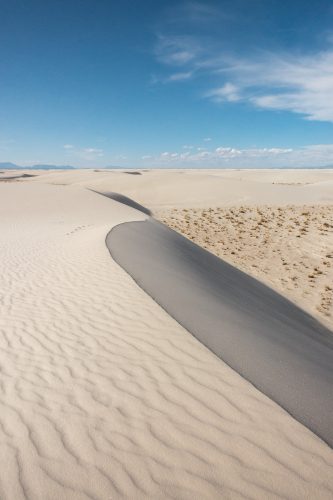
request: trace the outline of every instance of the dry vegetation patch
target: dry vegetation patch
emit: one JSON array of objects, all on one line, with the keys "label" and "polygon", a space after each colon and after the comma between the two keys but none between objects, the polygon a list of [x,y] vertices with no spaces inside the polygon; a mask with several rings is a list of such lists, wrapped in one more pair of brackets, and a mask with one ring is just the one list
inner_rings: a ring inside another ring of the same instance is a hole
[{"label": "dry vegetation patch", "polygon": [[288,206],[280,207],[266,206],[252,206],[222,207],[199,209],[174,209],[161,211],[155,215],[164,223],[206,249],[274,288],[314,315],[333,330],[333,205],[307,206]]}]

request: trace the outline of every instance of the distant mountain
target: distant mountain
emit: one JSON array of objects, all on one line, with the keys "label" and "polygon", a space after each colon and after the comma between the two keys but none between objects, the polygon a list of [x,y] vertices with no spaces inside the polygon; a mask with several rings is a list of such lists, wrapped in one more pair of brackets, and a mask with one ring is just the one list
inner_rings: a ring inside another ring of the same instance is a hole
[{"label": "distant mountain", "polygon": [[3,162],[1,163],[0,161],[0,169],[16,169],[21,168],[16,165],[12,163],[8,162]]},{"label": "distant mountain", "polygon": [[[94,167],[76,167],[68,165],[63,165],[57,166],[59,165],[45,164],[37,164],[33,165],[25,166],[18,165],[10,162],[0,162],[0,169],[7,170],[11,169],[14,170],[54,170],[52,169],[59,170],[69,170],[81,168],[91,169]],[[109,165],[111,166],[101,167],[97,168],[98,170],[113,169],[120,169],[125,168],[120,166],[115,166]]]},{"label": "distant mountain", "polygon": [[16,170],[50,170],[57,169],[66,170],[75,169],[75,167],[67,165],[63,166],[59,166],[50,164],[39,164],[27,166],[20,166],[10,162],[0,162],[0,169],[2,169],[9,170],[7,169]]},{"label": "distant mountain", "polygon": [[[49,170],[53,169],[70,170],[75,169],[75,167],[69,165],[61,166],[54,165],[50,164],[44,164],[46,165],[41,164],[37,164],[30,167],[29,168],[36,170]],[[22,168],[26,168],[28,167],[24,167]]]}]

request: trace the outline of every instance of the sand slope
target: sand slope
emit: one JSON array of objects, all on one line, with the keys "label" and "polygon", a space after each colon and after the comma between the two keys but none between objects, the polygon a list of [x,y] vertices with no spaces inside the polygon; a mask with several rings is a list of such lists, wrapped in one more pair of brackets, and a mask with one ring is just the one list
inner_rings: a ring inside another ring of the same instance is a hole
[{"label": "sand slope", "polygon": [[201,342],[225,362],[333,447],[332,417],[333,413],[332,387],[333,383],[333,333],[280,294],[208,252],[151,218],[145,221],[120,224],[108,233],[106,242],[112,256],[154,300]]},{"label": "sand slope", "polygon": [[0,276],[1,280],[0,351],[0,498],[5,500],[36,499],[175,498],[179,499],[238,498],[331,498],[333,493],[332,467],[333,453],[331,449],[219,360],[173,320],[133,282],[131,278],[111,259],[105,244],[105,236],[112,226],[127,221],[145,219],[143,214],[99,195],[74,186],[51,186],[35,181],[0,184],[1,244]]}]

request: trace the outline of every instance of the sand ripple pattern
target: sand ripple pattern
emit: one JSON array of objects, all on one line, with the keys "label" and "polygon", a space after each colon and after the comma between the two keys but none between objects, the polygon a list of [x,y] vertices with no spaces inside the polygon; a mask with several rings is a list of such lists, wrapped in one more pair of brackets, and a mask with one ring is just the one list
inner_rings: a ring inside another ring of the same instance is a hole
[{"label": "sand ripple pattern", "polygon": [[[2,185],[0,196],[1,212],[9,215],[1,221],[0,302],[0,500],[107,499],[131,499],[300,498],[333,498],[332,450],[208,351],[149,298],[110,257],[104,239],[112,224],[129,219],[130,210],[88,191],[39,185],[31,186]],[[23,193],[25,197],[25,217],[12,207]]]}]

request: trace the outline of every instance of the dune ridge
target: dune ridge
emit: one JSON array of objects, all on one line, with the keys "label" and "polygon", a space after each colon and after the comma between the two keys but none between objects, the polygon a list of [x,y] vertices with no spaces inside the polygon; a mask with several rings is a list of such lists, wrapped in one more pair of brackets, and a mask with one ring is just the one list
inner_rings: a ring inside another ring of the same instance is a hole
[{"label": "dune ridge", "polygon": [[0,498],[6,500],[137,498],[211,499],[216,498],[330,498],[333,492],[332,467],[332,450],[313,434],[219,360],[170,317],[111,259],[105,244],[105,236],[115,224],[137,220],[145,220],[146,216],[131,208],[76,186],[52,186],[31,180],[0,185],[1,228],[0,363]]},{"label": "dune ridge", "polygon": [[305,312],[270,288],[186,239],[153,219],[140,222],[124,223],[113,228],[108,235],[106,242],[112,256],[135,280],[153,298],[174,318],[214,353],[263,392],[277,402],[298,420],[311,429],[333,447],[332,419],[333,405],[331,396],[333,380],[333,333]]}]

